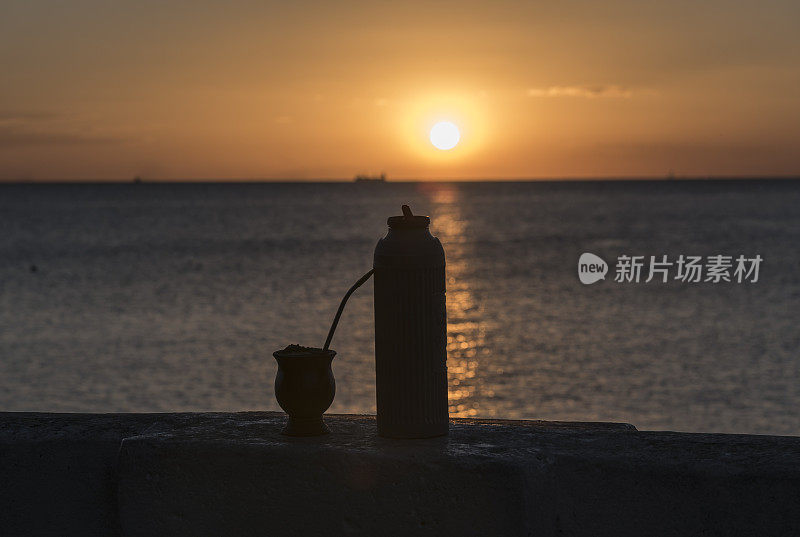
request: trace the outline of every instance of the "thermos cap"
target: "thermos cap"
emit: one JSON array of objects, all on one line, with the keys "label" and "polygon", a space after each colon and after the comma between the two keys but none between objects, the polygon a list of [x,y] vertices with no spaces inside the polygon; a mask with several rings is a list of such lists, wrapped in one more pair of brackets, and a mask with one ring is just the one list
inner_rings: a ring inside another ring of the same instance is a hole
[{"label": "thermos cap", "polygon": [[425,228],[429,226],[430,222],[430,218],[427,216],[416,215],[411,217],[401,216],[394,216],[387,218],[388,227],[398,229]]},{"label": "thermos cap", "polygon": [[393,216],[388,218],[387,223],[390,228],[410,229],[419,228],[427,228],[431,222],[429,216],[413,215],[408,205],[403,205],[402,208],[404,214],[401,216]]}]

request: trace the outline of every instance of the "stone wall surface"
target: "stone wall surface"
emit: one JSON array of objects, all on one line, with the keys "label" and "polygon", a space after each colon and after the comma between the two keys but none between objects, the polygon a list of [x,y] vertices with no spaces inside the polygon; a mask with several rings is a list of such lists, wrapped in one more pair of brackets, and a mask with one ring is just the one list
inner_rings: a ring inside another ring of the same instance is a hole
[{"label": "stone wall surface", "polygon": [[448,437],[419,440],[394,440],[377,437],[374,416],[327,415],[331,435],[312,438],[289,438],[279,434],[285,416],[269,412],[239,413],[115,414],[66,414],[0,413],[0,536],[151,536],[443,535],[600,536],[800,535],[800,437],[642,432],[627,424],[453,419]]}]

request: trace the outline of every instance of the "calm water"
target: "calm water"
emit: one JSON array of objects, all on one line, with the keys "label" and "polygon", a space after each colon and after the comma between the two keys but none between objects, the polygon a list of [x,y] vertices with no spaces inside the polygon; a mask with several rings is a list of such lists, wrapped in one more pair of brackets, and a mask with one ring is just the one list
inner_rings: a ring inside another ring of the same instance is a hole
[{"label": "calm water", "polygon": [[[643,429],[800,434],[800,248],[800,182],[682,182],[654,182],[419,184],[337,184],[0,186],[0,410],[75,411],[152,411],[278,409],[271,390],[276,368],[270,352],[291,343],[321,346],[341,295],[370,266],[374,244],[385,231],[385,219],[407,201],[417,213],[429,214],[448,255],[448,355],[451,413],[456,416],[628,421]],[[759,283],[614,283],[613,268],[617,255],[741,254],[764,257]],[[371,284],[352,297],[335,338],[337,395],[331,412],[371,412],[375,411]],[[612,263],[609,279],[584,287],[577,279],[577,258],[588,250]]]}]

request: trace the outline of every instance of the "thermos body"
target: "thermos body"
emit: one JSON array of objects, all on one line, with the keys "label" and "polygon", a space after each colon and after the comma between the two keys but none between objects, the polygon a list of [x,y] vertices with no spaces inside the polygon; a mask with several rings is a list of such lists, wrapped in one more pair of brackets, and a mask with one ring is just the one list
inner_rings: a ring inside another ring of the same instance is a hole
[{"label": "thermos body", "polygon": [[406,216],[389,218],[389,232],[376,246],[374,257],[374,292],[377,419],[378,431],[381,436],[401,438],[420,438],[448,434],[448,410],[446,356],[446,302],[445,257],[441,242],[428,231],[429,217],[411,215],[409,210]]}]

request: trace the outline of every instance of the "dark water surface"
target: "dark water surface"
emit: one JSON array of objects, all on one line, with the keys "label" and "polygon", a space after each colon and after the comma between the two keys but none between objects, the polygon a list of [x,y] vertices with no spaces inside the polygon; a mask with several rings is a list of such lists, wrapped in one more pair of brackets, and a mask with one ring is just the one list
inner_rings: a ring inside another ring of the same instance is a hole
[{"label": "dark water surface", "polygon": [[[451,413],[456,416],[629,421],[640,428],[800,435],[800,183],[795,181],[669,182],[318,184],[0,185],[0,410],[77,411],[81,412],[276,409],[272,385],[276,368],[270,352],[290,343],[321,346],[341,295],[371,264],[372,249],[385,230],[385,217],[398,213],[402,202],[433,218],[432,232],[441,238],[448,256],[448,355]],[[375,412],[371,287],[369,283],[351,298],[334,340],[337,395],[331,412]],[[764,258],[758,283],[615,283],[613,266],[618,255],[760,255]],[[607,280],[585,287],[577,279],[577,259],[583,251],[598,254],[612,265]]]}]

